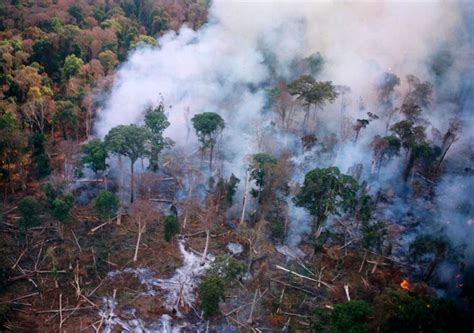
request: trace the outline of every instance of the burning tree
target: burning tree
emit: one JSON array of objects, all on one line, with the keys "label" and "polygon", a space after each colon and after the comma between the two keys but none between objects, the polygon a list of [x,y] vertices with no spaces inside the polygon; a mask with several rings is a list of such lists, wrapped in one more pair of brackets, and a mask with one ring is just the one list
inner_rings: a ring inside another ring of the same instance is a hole
[{"label": "burning tree", "polygon": [[199,140],[201,143],[203,151],[207,148],[210,148],[210,153],[209,168],[212,172],[212,164],[214,148],[218,137],[221,133],[225,127],[225,123],[221,116],[216,113],[212,112],[206,112],[199,114],[195,115],[191,120]]},{"label": "burning tree", "polygon": [[310,171],[305,175],[304,183],[299,192],[294,199],[295,204],[306,209],[313,217],[313,223],[316,228],[316,239],[320,235],[322,226],[331,214],[339,214],[352,210],[355,206],[357,202],[356,194],[359,187],[357,181],[352,177],[341,173],[337,167],[322,168],[317,168]]}]

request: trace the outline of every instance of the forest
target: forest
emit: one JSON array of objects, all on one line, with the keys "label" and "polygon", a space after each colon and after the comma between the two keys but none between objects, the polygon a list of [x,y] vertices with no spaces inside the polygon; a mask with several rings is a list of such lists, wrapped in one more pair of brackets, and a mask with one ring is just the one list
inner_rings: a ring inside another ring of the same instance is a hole
[{"label": "forest", "polygon": [[468,2],[332,2],[169,0],[9,0],[0,2],[0,332],[170,332],[326,332],[331,333],[472,332],[474,328],[474,65],[474,5]]}]

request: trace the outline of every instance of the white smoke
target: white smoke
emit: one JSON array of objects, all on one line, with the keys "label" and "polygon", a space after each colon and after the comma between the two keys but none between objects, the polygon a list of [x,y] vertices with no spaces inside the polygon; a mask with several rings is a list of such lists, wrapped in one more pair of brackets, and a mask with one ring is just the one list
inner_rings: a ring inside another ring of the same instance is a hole
[{"label": "white smoke", "polygon": [[[363,100],[367,110],[377,114],[375,84],[383,72],[393,72],[401,78],[400,93],[406,90],[405,76],[412,73],[424,81],[432,79],[426,62],[439,48],[448,46],[454,53],[454,63],[443,85],[446,89],[459,87],[460,75],[470,63],[464,54],[470,50],[464,39],[470,34],[464,29],[463,12],[466,4],[451,2],[271,2],[240,2],[214,1],[209,12],[209,22],[196,32],[185,26],[177,32],[171,32],[158,39],[158,47],[142,47],[133,52],[117,72],[113,88],[103,110],[99,111],[95,128],[98,136],[103,137],[113,126],[142,122],[144,109],[150,105],[157,105],[163,97],[168,106],[168,114],[171,125],[165,133],[180,145],[196,145],[189,121],[193,114],[208,111],[220,113],[226,122],[220,149],[225,153],[225,173],[233,172],[243,180],[248,155],[263,149],[257,145],[256,136],[267,130],[273,147],[295,146],[299,137],[274,131],[271,124],[276,116],[265,111],[267,86],[279,78],[291,79],[293,61],[320,52],[326,61],[318,79],[332,81],[336,84],[349,86],[351,90],[346,115],[354,119],[366,116],[358,111],[359,99]],[[340,151],[335,163],[344,172],[355,163],[363,163],[365,172],[369,171],[371,159],[368,145],[375,134],[384,134],[385,124],[373,122],[368,129],[363,129],[357,144],[345,145]],[[338,133],[341,122],[340,105],[339,101],[318,112],[325,133]],[[430,116],[430,121],[442,131],[447,128],[446,108],[437,107]],[[290,239],[299,240],[301,233],[308,229],[304,223],[292,223],[297,229]],[[315,166],[320,162],[314,161],[309,166]]]}]

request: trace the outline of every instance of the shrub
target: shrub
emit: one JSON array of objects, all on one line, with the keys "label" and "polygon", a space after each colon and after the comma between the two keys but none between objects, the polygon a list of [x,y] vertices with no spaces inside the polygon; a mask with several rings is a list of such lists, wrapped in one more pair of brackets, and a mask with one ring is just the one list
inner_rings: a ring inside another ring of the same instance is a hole
[{"label": "shrub", "polygon": [[119,207],[119,201],[115,194],[111,192],[107,191],[101,191],[97,196],[95,200],[95,207],[98,214],[100,218],[104,220],[112,218],[116,213]]},{"label": "shrub", "polygon": [[338,304],[335,306],[331,316],[331,332],[336,333],[363,333],[368,332],[368,324],[367,326],[368,318],[372,312],[372,306],[364,300],[354,300],[342,304]]},{"label": "shrub", "polygon": [[164,226],[164,239],[168,242],[170,242],[174,235],[178,234],[180,231],[180,225],[176,216],[174,215],[169,215],[165,217]]},{"label": "shrub", "polygon": [[212,264],[211,267],[211,271],[212,273],[221,277],[227,282],[230,282],[236,279],[245,271],[246,267],[245,263],[232,257],[227,255],[218,256]]},{"label": "shrub", "polygon": [[199,290],[199,296],[202,308],[204,312],[204,316],[208,318],[213,316],[218,313],[219,307],[219,302],[224,299],[224,282],[219,276],[215,275],[210,275],[201,283]]}]

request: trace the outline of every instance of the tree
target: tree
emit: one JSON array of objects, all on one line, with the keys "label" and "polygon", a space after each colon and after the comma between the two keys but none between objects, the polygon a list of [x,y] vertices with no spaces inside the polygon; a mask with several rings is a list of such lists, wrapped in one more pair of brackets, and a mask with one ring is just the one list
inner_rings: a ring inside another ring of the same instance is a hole
[{"label": "tree", "polygon": [[62,229],[61,224],[68,224],[70,215],[70,210],[73,206],[74,198],[72,194],[68,193],[62,198],[56,198],[52,203],[51,215],[58,220],[58,234],[61,239],[63,237],[63,233]]},{"label": "tree", "polygon": [[265,153],[259,153],[254,155],[253,154],[253,159],[249,169],[250,171],[250,178],[254,180],[256,185],[257,185],[257,189],[251,189],[251,193],[253,197],[257,199],[257,214],[255,215],[260,215],[258,211],[262,203],[262,198],[266,195],[262,195],[268,184],[269,180],[273,177],[274,173],[274,168],[277,164],[277,159],[273,155]]},{"label": "tree", "polygon": [[364,300],[353,300],[346,303],[335,305],[331,317],[331,333],[364,333],[368,332],[368,325],[369,317],[372,313],[372,306]]},{"label": "tree", "polygon": [[20,229],[26,233],[27,229],[41,224],[41,220],[40,215],[42,209],[41,205],[36,198],[31,196],[27,196],[22,199],[18,202],[18,209],[21,217],[19,221],[19,225]]},{"label": "tree", "polygon": [[376,331],[383,333],[412,332],[431,332],[435,333],[454,332],[463,332],[463,322],[459,310],[452,301],[446,299],[442,299],[427,294],[421,290],[408,291],[404,290],[391,290],[389,289],[375,299],[374,313],[375,317],[374,323],[377,327]]},{"label": "tree", "polygon": [[309,116],[311,105],[317,108],[321,108],[328,102],[333,103],[336,98],[337,98],[338,94],[334,86],[331,81],[321,82],[323,81],[317,81],[311,76],[307,75],[303,75],[289,84],[288,85],[288,91],[292,96],[297,96],[297,100],[302,101],[305,108],[305,113],[303,123],[303,131],[306,131],[306,126]]},{"label": "tree", "polygon": [[68,130],[74,130],[76,134],[76,139],[78,139],[78,124],[80,108],[70,101],[61,101],[57,103],[56,112],[53,119],[55,123],[59,123],[62,131],[63,137],[66,140],[68,140]]},{"label": "tree", "polygon": [[201,284],[199,290],[199,296],[202,308],[204,312],[205,317],[209,318],[213,316],[218,313],[219,307],[219,302],[224,299],[224,284],[223,280],[219,277],[215,275],[209,275]]},{"label": "tree", "polygon": [[116,214],[119,207],[119,201],[115,194],[111,192],[107,191],[100,191],[95,200],[95,209],[99,216],[103,220],[109,220]]},{"label": "tree", "polygon": [[71,4],[68,9],[68,13],[73,17],[76,23],[76,24],[80,24],[84,21],[84,17],[85,17],[84,11],[80,5],[78,4]]},{"label": "tree", "polygon": [[70,77],[74,75],[79,74],[82,72],[82,67],[84,63],[82,59],[73,54],[66,56],[62,71],[65,78],[65,79],[69,79]]},{"label": "tree", "polygon": [[137,227],[137,240],[134,253],[133,260],[135,263],[138,259],[138,253],[143,233],[145,232],[148,224],[152,222],[156,218],[157,212],[153,207],[149,200],[137,200],[130,206],[129,210],[129,214],[135,223]]},{"label": "tree", "polygon": [[145,156],[147,152],[146,143],[150,136],[149,130],[133,125],[119,125],[119,126],[112,128],[105,137],[105,143],[107,150],[115,154],[126,156],[130,159],[131,181],[130,189],[131,193],[130,201],[134,202],[134,164],[138,158]]},{"label": "tree", "polygon": [[159,103],[161,104],[155,109],[148,109],[145,116],[145,126],[151,132],[150,139],[150,148],[148,153],[149,157],[149,169],[155,172],[159,169],[159,155],[164,148],[172,147],[173,143],[171,139],[163,137],[163,133],[170,124],[164,112],[164,107],[163,103]]},{"label": "tree", "polygon": [[164,226],[164,239],[168,242],[172,241],[173,236],[179,233],[180,231],[180,225],[179,223],[176,215],[168,215],[165,217]]},{"label": "tree", "polygon": [[372,169],[374,172],[376,169],[379,174],[381,168],[384,163],[388,163],[394,156],[398,156],[400,151],[401,146],[401,142],[397,137],[393,136],[389,136],[381,137],[378,135],[374,137],[374,138],[371,144],[372,150],[373,148],[374,158]]},{"label": "tree", "polygon": [[220,178],[217,184],[217,188],[219,192],[218,197],[220,198],[219,205],[219,209],[225,211],[232,206],[233,202],[233,198],[236,192],[237,186],[241,179],[238,178],[232,173],[228,180],[223,179],[225,178]]},{"label": "tree", "polygon": [[112,71],[118,63],[117,55],[114,52],[110,50],[106,50],[98,54],[98,56],[99,60],[103,67],[106,73]]},{"label": "tree", "polygon": [[83,155],[81,159],[81,163],[91,169],[95,173],[101,172],[106,170],[108,166],[106,162],[108,155],[106,147],[104,143],[99,139],[93,139],[81,147],[81,152]]},{"label": "tree", "polygon": [[210,154],[209,167],[212,172],[212,164],[214,147],[217,141],[217,138],[223,130],[225,126],[225,123],[221,116],[216,113],[210,112],[205,112],[200,114],[195,115],[191,120],[199,140],[201,143],[203,150],[210,147]]},{"label": "tree", "polygon": [[305,175],[304,183],[299,192],[294,199],[296,206],[305,208],[313,217],[313,223],[316,228],[316,237],[319,237],[322,225],[331,214],[340,214],[352,210],[357,202],[356,195],[359,187],[357,182],[353,177],[342,174],[337,167],[324,168],[326,169],[317,168],[310,171]]},{"label": "tree", "polygon": [[44,145],[46,140],[43,134],[38,132],[34,132],[30,137],[30,145],[32,152],[32,156],[34,163],[36,167],[36,174],[37,178],[44,178],[50,174],[51,170],[49,162],[49,158],[45,150]]},{"label": "tree", "polygon": [[246,264],[242,261],[234,258],[228,255],[222,255],[216,257],[215,261],[211,265],[211,270],[212,274],[219,276],[223,278],[225,282],[229,283],[235,280],[242,274],[246,271]]}]

